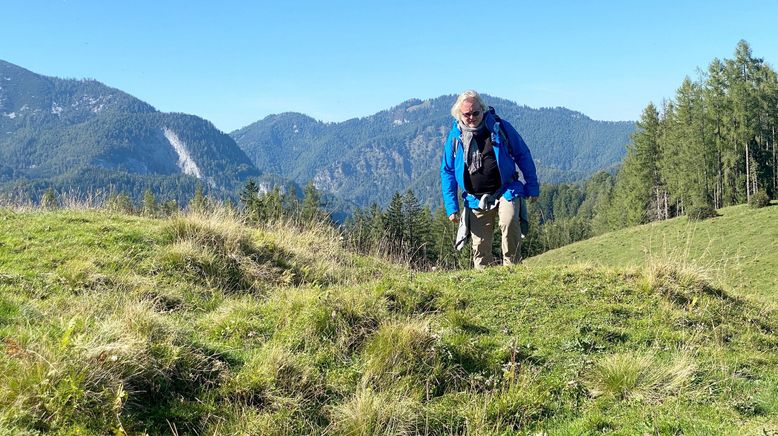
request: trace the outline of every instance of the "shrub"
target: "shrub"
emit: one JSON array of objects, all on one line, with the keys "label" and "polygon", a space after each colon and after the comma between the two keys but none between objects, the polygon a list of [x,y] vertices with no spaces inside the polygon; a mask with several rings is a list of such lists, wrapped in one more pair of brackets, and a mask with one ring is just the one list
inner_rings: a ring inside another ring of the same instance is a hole
[{"label": "shrub", "polygon": [[689,220],[696,221],[701,221],[709,218],[713,218],[719,216],[715,208],[709,205],[695,205],[687,208],[687,215]]},{"label": "shrub", "polygon": [[770,199],[766,192],[761,190],[756,193],[750,197],[748,203],[751,208],[762,208],[768,206],[770,203]]}]

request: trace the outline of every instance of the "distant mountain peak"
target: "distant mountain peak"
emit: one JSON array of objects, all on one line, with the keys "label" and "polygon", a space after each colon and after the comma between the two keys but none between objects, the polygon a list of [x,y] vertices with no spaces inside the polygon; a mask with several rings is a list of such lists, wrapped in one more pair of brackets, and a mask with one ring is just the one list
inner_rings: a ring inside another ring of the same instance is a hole
[{"label": "distant mountain peak", "polygon": [[192,115],[160,112],[150,105],[126,93],[91,79],[63,79],[39,75],[4,61],[0,61],[0,178],[0,190],[39,190],[49,185],[72,189],[123,189],[137,196],[150,186],[162,192],[163,186],[179,199],[191,197],[195,184],[204,180],[213,191],[231,194],[240,188],[247,177],[259,176],[259,172],[232,138],[215,128],[211,122]]},{"label": "distant mountain peak", "polygon": [[[386,204],[393,193],[413,189],[419,198],[434,208],[440,201],[439,167],[442,145],[451,123],[450,109],[457,95],[446,95],[429,99],[408,99],[397,105],[369,116],[333,123],[311,123],[303,128],[296,121],[305,115],[280,114],[265,118],[230,134],[257,166],[268,172],[286,175],[302,185],[313,179],[317,187],[363,206],[373,203]],[[621,161],[634,126],[632,122],[601,122],[592,120],[581,113],[562,108],[533,109],[501,98],[483,95],[487,103],[495,107],[499,115],[516,127],[527,142],[540,169],[541,183],[582,180],[599,170],[611,168]]]}]

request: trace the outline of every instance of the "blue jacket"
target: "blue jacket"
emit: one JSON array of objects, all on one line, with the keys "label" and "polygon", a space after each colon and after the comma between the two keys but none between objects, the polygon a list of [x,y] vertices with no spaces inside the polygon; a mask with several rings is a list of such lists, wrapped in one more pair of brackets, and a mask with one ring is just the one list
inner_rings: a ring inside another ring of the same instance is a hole
[{"label": "blue jacket", "polygon": [[[503,188],[505,189],[502,197],[510,201],[517,197],[537,197],[539,193],[539,185],[536,173],[536,168],[528,146],[512,125],[496,116],[492,107],[484,115],[484,123],[490,132]],[[447,216],[459,212],[459,205],[457,196],[458,188],[462,191],[462,197],[469,208],[477,208],[479,199],[466,192],[464,181],[465,161],[460,131],[455,119],[445,143],[443,156],[440,169],[443,198]],[[526,183],[522,183],[516,176],[516,166],[517,164]]]}]

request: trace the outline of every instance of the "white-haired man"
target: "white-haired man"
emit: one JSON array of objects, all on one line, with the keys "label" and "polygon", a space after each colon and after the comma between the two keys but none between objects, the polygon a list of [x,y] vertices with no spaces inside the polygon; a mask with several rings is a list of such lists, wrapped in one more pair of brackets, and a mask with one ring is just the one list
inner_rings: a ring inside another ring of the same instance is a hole
[{"label": "white-haired man", "polygon": [[[477,91],[467,90],[459,96],[450,111],[454,118],[451,129],[445,143],[440,171],[443,197],[447,215],[452,222],[460,220],[458,194],[460,190],[464,205],[463,220],[468,224],[472,242],[474,267],[480,270],[493,263],[492,248],[495,218],[497,217],[502,235],[502,265],[511,265],[520,262],[521,239],[520,218],[521,202],[523,198],[536,198],[539,194],[539,186],[534,163],[529,148],[514,127],[497,116],[493,108],[486,105]],[[525,181],[520,180],[517,167]]]}]

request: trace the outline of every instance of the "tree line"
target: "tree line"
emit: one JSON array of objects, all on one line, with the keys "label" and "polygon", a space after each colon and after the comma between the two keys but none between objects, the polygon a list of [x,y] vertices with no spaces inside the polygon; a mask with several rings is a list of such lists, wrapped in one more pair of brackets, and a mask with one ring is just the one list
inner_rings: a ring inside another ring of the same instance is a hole
[{"label": "tree line", "polygon": [[617,176],[609,207],[600,218],[603,229],[608,230],[685,215],[695,218],[703,218],[715,214],[715,209],[736,204],[762,202],[774,197],[778,188],[778,151],[776,147],[776,128],[778,124],[778,82],[775,71],[762,59],[754,57],[747,41],[739,41],[733,59],[714,59],[695,82],[686,76],[673,99],[664,101],[658,109],[652,102],[644,109],[623,164]]},{"label": "tree line", "polygon": [[[469,245],[460,252],[455,250],[453,244],[458,225],[449,221],[442,207],[433,210],[423,204],[412,189],[395,193],[384,209],[375,203],[363,209],[358,208],[342,223],[335,222],[328,211],[330,204],[311,181],[303,188],[301,197],[292,187],[275,186],[270,188],[250,178],[239,192],[237,203],[230,199],[220,201],[199,183],[182,203],[173,198],[161,199],[149,188],[138,198],[120,190],[113,189],[93,201],[90,207],[102,207],[112,212],[158,218],[172,216],[183,211],[206,212],[218,208],[223,208],[242,218],[248,225],[262,226],[273,222],[284,221],[300,227],[324,225],[340,228],[344,245],[357,252],[388,257],[401,261],[416,269],[442,268],[447,269],[468,268],[471,261],[471,250]],[[538,202],[529,206],[531,226],[522,246],[523,257],[527,257],[589,237],[591,233],[590,219],[596,207],[597,193],[612,185],[612,175],[602,173],[583,186],[573,185],[544,185]],[[36,203],[46,210],[67,206],[73,200],[68,193],[48,188]],[[498,228],[493,247],[496,256],[500,254],[500,237]],[[73,203],[81,204],[77,197]]]}]

